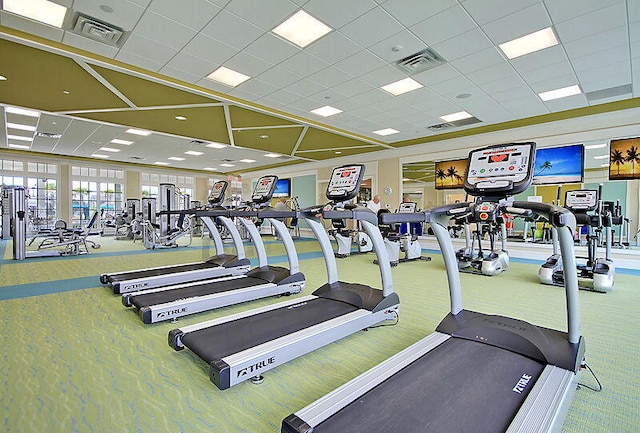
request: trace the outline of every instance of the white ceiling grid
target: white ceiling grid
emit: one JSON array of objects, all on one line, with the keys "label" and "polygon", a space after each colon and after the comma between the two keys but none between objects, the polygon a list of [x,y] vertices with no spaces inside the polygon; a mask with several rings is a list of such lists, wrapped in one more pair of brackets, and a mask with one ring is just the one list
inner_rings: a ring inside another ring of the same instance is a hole
[{"label": "white ceiling grid", "polygon": [[[191,0],[186,4],[169,0],[54,0],[55,2],[122,28],[129,35],[120,49],[0,11],[0,24],[80,48],[219,92],[389,143],[433,135],[426,127],[443,122],[438,116],[464,110],[483,121],[460,129],[501,122],[640,96],[640,1],[634,0],[389,0],[385,1],[359,0]],[[391,64],[426,47],[434,48],[448,63],[411,76],[425,87],[394,98],[379,87],[408,76]],[[271,33],[272,29],[301,8],[333,28],[332,32],[302,49]],[[561,44],[509,61],[496,45],[549,26],[553,27]],[[591,100],[584,94],[543,102],[536,93],[576,84],[586,93],[630,85],[626,92]],[[253,77],[234,89],[204,77],[221,65]],[[344,111],[327,119],[308,112],[326,104]],[[391,127],[400,133],[380,138],[371,131]],[[109,6],[113,12],[105,12],[102,4]]]}]

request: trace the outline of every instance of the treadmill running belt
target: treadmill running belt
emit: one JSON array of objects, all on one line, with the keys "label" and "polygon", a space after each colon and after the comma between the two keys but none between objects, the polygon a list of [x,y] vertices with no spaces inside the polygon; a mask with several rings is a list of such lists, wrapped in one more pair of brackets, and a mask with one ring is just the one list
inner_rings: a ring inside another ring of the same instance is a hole
[{"label": "treadmill running belt", "polygon": [[225,292],[259,285],[268,284],[265,280],[258,278],[242,277],[229,280],[217,281],[212,281],[208,283],[198,284],[186,287],[149,293],[143,293],[130,297],[130,302],[138,309],[149,306],[162,304],[179,300],[212,294]]},{"label": "treadmill running belt", "polygon": [[174,266],[167,268],[150,269],[137,271],[127,272],[121,275],[108,276],[108,280],[113,283],[132,279],[153,277],[181,272],[187,272],[195,270],[220,267],[218,265],[206,262],[202,262],[200,263],[192,263]]},{"label": "treadmill running belt", "polygon": [[275,339],[357,310],[357,308],[349,304],[329,299],[317,298],[308,301],[246,317],[233,321],[224,323],[185,334],[182,338],[182,343],[207,363]]},{"label": "treadmill running belt", "polygon": [[[537,362],[514,353],[474,341],[452,338],[431,351],[362,396],[334,415],[315,427],[314,433],[339,432],[370,432],[493,433],[505,431],[545,366]],[[532,376],[524,388],[518,385],[523,375]]]}]

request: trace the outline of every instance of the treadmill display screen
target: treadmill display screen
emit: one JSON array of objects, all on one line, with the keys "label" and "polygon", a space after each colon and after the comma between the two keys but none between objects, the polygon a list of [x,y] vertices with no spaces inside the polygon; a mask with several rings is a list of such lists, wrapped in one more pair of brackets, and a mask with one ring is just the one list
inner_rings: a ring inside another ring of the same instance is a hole
[{"label": "treadmill display screen", "polygon": [[582,210],[583,211],[591,211],[595,210],[598,204],[598,191],[594,190],[577,190],[573,191],[567,191],[565,198],[565,207],[572,211]]},{"label": "treadmill display screen", "polygon": [[397,212],[402,213],[415,213],[417,209],[417,203],[413,202],[405,202],[400,204],[399,211]]},{"label": "treadmill display screen", "polygon": [[263,203],[271,199],[273,193],[278,179],[278,177],[274,175],[261,177],[256,183],[253,193],[251,197],[251,201],[255,203]]},{"label": "treadmill display screen", "polygon": [[209,204],[217,204],[221,203],[224,199],[224,195],[228,184],[226,181],[217,181],[212,187],[208,199]]},{"label": "treadmill display screen", "polygon": [[488,147],[470,153],[465,182],[465,189],[471,194],[488,191],[503,192],[514,194],[524,189],[530,184],[532,177],[532,169],[535,153],[535,143],[514,143],[505,145]]},{"label": "treadmill display screen", "polygon": [[356,164],[358,165],[351,165],[338,167],[333,170],[331,178],[327,187],[326,195],[328,199],[345,201],[354,198],[357,194],[360,188],[365,169],[364,165]]}]

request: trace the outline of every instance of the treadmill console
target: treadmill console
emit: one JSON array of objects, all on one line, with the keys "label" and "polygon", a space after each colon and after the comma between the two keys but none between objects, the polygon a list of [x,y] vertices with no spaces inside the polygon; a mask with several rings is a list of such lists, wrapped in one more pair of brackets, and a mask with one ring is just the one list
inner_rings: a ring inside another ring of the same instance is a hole
[{"label": "treadmill console", "polygon": [[350,200],[357,196],[365,171],[365,166],[361,164],[352,164],[334,168],[326,192],[326,197],[333,202],[341,202]]},{"label": "treadmill console", "polygon": [[598,190],[576,190],[574,191],[567,191],[565,197],[565,207],[573,212],[586,212],[595,210],[598,205]]},{"label": "treadmill console", "polygon": [[274,175],[268,175],[260,178],[257,182],[251,197],[251,201],[254,203],[259,204],[267,202],[271,199],[275,189],[278,177]]},{"label": "treadmill console", "polygon": [[209,195],[208,200],[209,205],[218,206],[224,201],[225,193],[228,186],[228,182],[224,181],[215,182],[211,189],[211,191]]},{"label": "treadmill console", "polygon": [[417,210],[417,203],[413,202],[405,202],[401,203],[399,208],[398,213],[415,213]]},{"label": "treadmill console", "polygon": [[515,143],[492,146],[470,152],[468,160],[464,188],[467,193],[474,196],[503,196],[516,194],[523,191],[531,184],[535,159],[535,143],[531,142]]}]

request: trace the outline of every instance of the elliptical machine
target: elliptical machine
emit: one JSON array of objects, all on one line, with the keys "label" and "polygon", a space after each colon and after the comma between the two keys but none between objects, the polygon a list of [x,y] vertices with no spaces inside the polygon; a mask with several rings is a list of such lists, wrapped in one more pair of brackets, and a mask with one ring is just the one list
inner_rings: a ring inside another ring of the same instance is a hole
[{"label": "elliptical machine", "polygon": [[[457,220],[464,225],[465,233],[465,248],[461,249],[456,252],[458,268],[461,272],[481,274],[487,276],[494,276],[508,269],[509,265],[509,256],[506,247],[507,234],[504,220],[500,213],[498,204],[491,202],[484,201],[483,197],[478,197],[474,205],[470,206],[467,214],[458,216]],[[482,238],[486,235],[490,240],[490,253],[485,255],[482,245]],[[497,235],[501,240],[501,249],[494,248]],[[477,227],[473,232],[470,228],[470,223],[475,223]],[[478,249],[474,246],[476,239],[478,243]]]},{"label": "elliptical machine", "polygon": [[[567,191],[565,198],[565,207],[575,215],[577,225],[587,226],[587,257],[575,257],[579,259],[586,259],[586,262],[577,264],[578,283],[580,289],[604,293],[611,291],[614,285],[615,268],[611,256],[611,215],[604,207],[601,199],[602,185],[596,190],[587,190]],[[564,276],[561,259],[557,254],[557,247],[554,235],[554,254],[539,268],[538,277],[542,284],[564,285]],[[605,258],[597,258],[597,246],[604,234]]]}]

